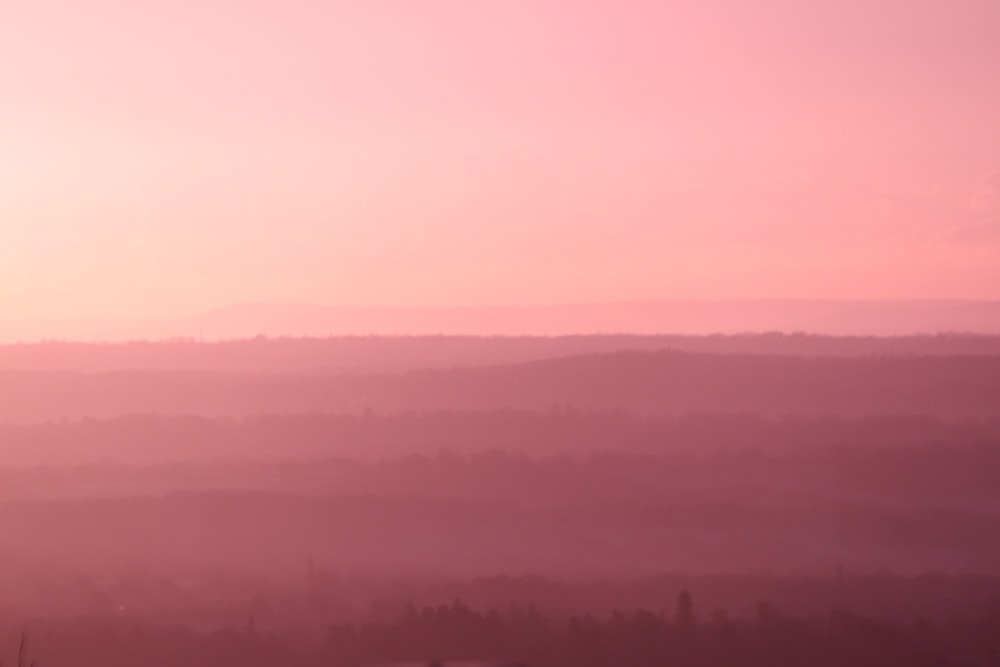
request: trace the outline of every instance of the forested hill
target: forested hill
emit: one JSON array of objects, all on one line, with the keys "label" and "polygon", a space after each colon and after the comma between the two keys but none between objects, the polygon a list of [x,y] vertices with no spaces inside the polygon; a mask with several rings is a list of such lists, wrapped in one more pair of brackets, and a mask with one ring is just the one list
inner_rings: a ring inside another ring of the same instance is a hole
[{"label": "forested hill", "polygon": [[870,357],[889,356],[1000,356],[1000,336],[956,334],[881,337],[824,336],[799,333],[764,333],[760,334],[694,336],[677,335],[521,336],[355,336],[316,338],[261,338],[214,342],[188,340],[118,343],[51,342],[0,346],[0,369],[92,372],[107,372],[131,370],[211,371],[215,372],[400,371],[442,367],[462,367],[518,363],[561,357],[617,352],[625,350],[642,351],[671,350],[697,353],[784,356]]},{"label": "forested hill", "polygon": [[922,414],[954,419],[1000,416],[1000,356],[906,357],[851,358],[639,352],[589,355],[491,367],[428,370],[394,374],[149,372],[83,373],[21,371],[0,371],[0,421],[39,421],[142,413],[238,416],[269,413],[314,412],[358,413],[370,409],[386,412],[434,410],[547,409],[558,403],[585,409],[619,409],[644,414],[679,415],[695,412],[749,413],[769,416],[872,415]]}]

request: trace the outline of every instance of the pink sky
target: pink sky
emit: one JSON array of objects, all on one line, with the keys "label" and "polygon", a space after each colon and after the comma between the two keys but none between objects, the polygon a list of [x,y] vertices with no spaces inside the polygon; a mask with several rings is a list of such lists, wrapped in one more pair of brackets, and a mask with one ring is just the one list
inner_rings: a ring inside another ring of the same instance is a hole
[{"label": "pink sky", "polygon": [[30,0],[0,4],[0,318],[172,316],[245,301],[404,305],[537,304],[655,298],[825,297],[898,298],[943,297],[1000,298],[1000,4],[995,0],[689,0],[678,2],[647,0],[359,0],[355,2],[232,0]]}]

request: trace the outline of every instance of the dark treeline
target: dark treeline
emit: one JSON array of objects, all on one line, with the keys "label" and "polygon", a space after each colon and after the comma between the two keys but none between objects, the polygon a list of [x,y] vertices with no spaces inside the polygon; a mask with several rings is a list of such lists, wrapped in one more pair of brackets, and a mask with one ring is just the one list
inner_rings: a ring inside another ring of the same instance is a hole
[{"label": "dark treeline", "polygon": [[242,626],[201,633],[179,627],[160,627],[137,621],[95,618],[45,624],[32,635],[32,654],[46,664],[70,664],[82,667],[205,665],[215,667],[254,665],[357,667],[366,665],[443,663],[615,667],[619,665],[701,667],[808,665],[844,667],[996,667],[1000,653],[1000,611],[952,617],[942,620],[919,619],[908,622],[872,618],[842,610],[809,616],[790,615],[763,601],[750,616],[735,616],[723,609],[702,610],[697,598],[683,590],[673,605],[600,615],[551,617],[531,605],[478,611],[457,600],[445,605],[418,607],[410,604],[392,620],[329,624],[316,636],[262,630],[252,614]]},{"label": "dark treeline", "polygon": [[854,357],[893,356],[971,356],[1000,355],[1000,335],[947,334],[884,337],[830,336],[800,333],[761,333],[737,335],[609,335],[480,337],[476,336],[351,336],[324,338],[263,338],[217,342],[201,342],[193,340],[140,341],[125,343],[101,343],[54,342],[0,345],[0,369],[62,371],[97,373],[131,370],[172,370],[232,372],[385,371],[415,370],[425,368],[508,364],[560,357],[634,350],[654,351],[668,349],[695,353]]},{"label": "dark treeline", "polygon": [[675,609],[669,612],[640,609],[630,613],[616,612],[606,619],[587,615],[556,623],[533,609],[478,613],[459,602],[421,610],[411,607],[396,623],[337,626],[330,629],[326,653],[333,664],[356,665],[413,661],[414,656],[446,656],[453,659],[483,659],[505,663],[576,667],[659,666],[706,667],[796,665],[895,667],[938,667],[966,665],[996,665],[1000,654],[1000,617],[995,615],[957,620],[940,625],[922,621],[902,626],[837,610],[824,617],[789,617],[762,602],[754,618],[733,618],[721,608],[700,616],[691,595],[686,590],[679,595]]},{"label": "dark treeline", "polygon": [[5,594],[0,609],[0,627],[12,627],[31,619],[109,618],[155,622],[167,626],[178,625],[203,630],[242,626],[251,615],[260,629],[274,632],[294,630],[321,635],[328,624],[394,620],[406,605],[438,607],[460,599],[479,609],[505,609],[532,604],[558,619],[587,615],[606,616],[618,609],[661,609],[665,601],[682,589],[696,590],[704,610],[726,609],[736,616],[752,615],[764,599],[793,616],[817,616],[838,608],[897,623],[911,623],[921,619],[939,622],[962,617],[988,616],[997,612],[1000,601],[1000,578],[983,575],[922,574],[913,576],[862,573],[842,568],[812,576],[745,574],[660,574],[645,578],[580,579],[500,575],[457,579],[445,577],[367,577],[322,569],[314,559],[304,559],[277,577],[248,576],[220,567],[182,576],[159,574],[136,567],[98,575],[70,570],[57,571],[42,562],[18,563],[4,557],[0,581]]},{"label": "dark treeline", "polygon": [[442,410],[549,409],[554,403],[571,403],[583,409],[622,409],[644,414],[681,415],[693,412],[731,412],[783,416],[927,414],[951,419],[1000,417],[1000,356],[847,358],[743,355],[713,355],[672,352],[629,352],[566,358],[495,367],[429,370],[398,374],[264,374],[184,372],[130,372],[90,374],[20,371],[0,371],[0,421],[38,421],[146,413],[228,416],[315,411],[360,413],[369,408],[384,412]]}]

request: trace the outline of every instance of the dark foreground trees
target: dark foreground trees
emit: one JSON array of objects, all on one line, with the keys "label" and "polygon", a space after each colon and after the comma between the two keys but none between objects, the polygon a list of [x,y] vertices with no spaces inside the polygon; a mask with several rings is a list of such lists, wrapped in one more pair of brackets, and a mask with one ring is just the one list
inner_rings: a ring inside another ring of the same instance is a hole
[{"label": "dark foreground trees", "polygon": [[480,660],[534,665],[586,667],[745,666],[775,667],[801,665],[859,667],[963,667],[969,665],[1000,666],[1000,615],[909,624],[874,620],[839,610],[825,617],[789,617],[762,603],[754,618],[731,618],[725,610],[715,610],[699,619],[691,595],[684,591],[671,612],[638,611],[613,613],[610,617],[576,616],[566,619],[549,619],[532,608],[478,613],[457,601],[451,605],[419,610],[410,607],[396,623],[336,626],[330,628],[325,651],[326,664],[354,665],[405,662],[420,658],[459,661]]},{"label": "dark foreground trees", "polygon": [[753,617],[732,617],[722,609],[700,614],[690,594],[681,593],[673,610],[617,612],[605,617],[586,615],[555,619],[532,607],[477,611],[461,603],[419,609],[411,605],[393,621],[330,625],[320,638],[310,636],[304,627],[262,632],[253,625],[204,633],[188,628],[147,625],[137,621],[81,619],[61,621],[34,635],[33,652],[44,667],[207,666],[217,667],[340,666],[473,663],[554,667],[775,667],[807,665],[819,667],[995,667],[1000,664],[1000,608],[993,614],[914,622],[876,620],[840,610],[821,617],[791,617],[762,603]]}]

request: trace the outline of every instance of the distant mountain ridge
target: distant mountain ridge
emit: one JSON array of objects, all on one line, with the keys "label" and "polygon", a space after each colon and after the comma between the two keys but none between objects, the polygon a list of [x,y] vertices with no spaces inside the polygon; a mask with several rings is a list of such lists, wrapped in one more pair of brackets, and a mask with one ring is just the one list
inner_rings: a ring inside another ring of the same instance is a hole
[{"label": "distant mountain ridge", "polygon": [[258,336],[430,335],[556,335],[579,334],[701,334],[781,331],[837,335],[899,335],[949,332],[1000,333],[1000,300],[801,300],[759,299],[755,300],[660,300],[550,306],[472,307],[377,307],[280,304],[245,304],[216,309],[188,318],[149,320],[83,321],[0,320],[0,342],[25,342],[47,340],[114,341],[149,339],[156,340],[185,337],[213,340],[243,339]]}]

